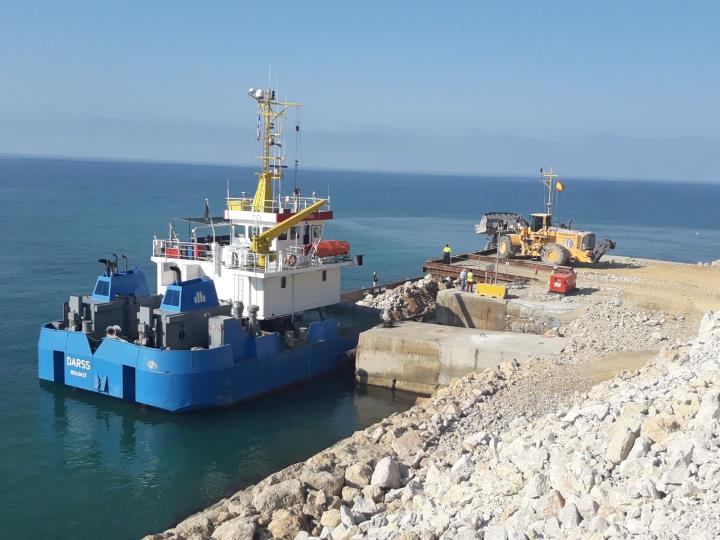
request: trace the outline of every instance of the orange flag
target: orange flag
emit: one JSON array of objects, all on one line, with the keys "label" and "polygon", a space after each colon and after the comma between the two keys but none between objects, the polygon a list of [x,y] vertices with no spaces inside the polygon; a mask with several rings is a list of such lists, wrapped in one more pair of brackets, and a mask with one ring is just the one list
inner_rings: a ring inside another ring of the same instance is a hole
[{"label": "orange flag", "polygon": [[565,187],[564,186],[560,181],[561,180],[557,180],[555,186],[555,188],[557,192],[561,192],[564,191]]}]

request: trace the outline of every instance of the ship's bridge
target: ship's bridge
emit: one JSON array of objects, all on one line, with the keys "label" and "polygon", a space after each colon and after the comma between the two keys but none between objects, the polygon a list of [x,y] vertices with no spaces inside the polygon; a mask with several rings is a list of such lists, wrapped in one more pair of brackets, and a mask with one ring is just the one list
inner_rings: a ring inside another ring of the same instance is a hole
[{"label": "ship's bridge", "polygon": [[[228,186],[225,211],[221,218],[211,218],[207,199],[202,220],[189,220],[188,234],[184,239],[177,233],[182,229],[171,226],[168,239],[154,239],[152,260],[158,265],[158,291],[162,292],[174,279],[171,268],[177,266],[183,280],[207,277],[213,279],[220,299],[259,305],[258,318],[280,317],[336,303],[340,300],[340,276],[342,267],[362,264],[362,258],[351,259],[349,242],[324,239],[324,223],[334,217],[327,198],[302,196],[296,187],[291,195],[281,194],[285,155],[283,136],[284,117],[289,109],[299,107],[298,103],[277,101],[275,89],[251,89],[247,92],[258,104],[258,122],[257,139],[262,148],[256,191],[252,197],[231,197]],[[299,123],[294,130],[299,135]]]},{"label": "ship's bridge", "polygon": [[[310,197],[292,196],[279,196],[266,203],[263,212],[253,211],[253,197],[228,197],[224,218],[228,220],[253,221],[259,220],[273,224],[278,223],[297,213],[305,210],[315,204],[321,199],[315,196]],[[333,218],[333,213],[330,209],[330,201],[327,197],[326,210],[315,213],[307,219],[326,220]]]},{"label": "ship's bridge", "polygon": [[[340,294],[340,268],[357,264],[347,242],[323,239],[325,221],[333,218],[333,212],[324,208],[326,200],[308,197],[283,200],[269,212],[256,212],[251,210],[252,199],[242,198],[228,199],[228,206],[223,217],[177,218],[171,222],[169,238],[154,238],[152,259],[158,266],[158,292],[163,292],[173,281],[172,265],[179,268],[183,281],[206,276],[214,279],[219,298],[256,304],[260,307],[259,318],[275,317],[338,302]],[[258,250],[257,239],[268,236],[265,250]]]}]

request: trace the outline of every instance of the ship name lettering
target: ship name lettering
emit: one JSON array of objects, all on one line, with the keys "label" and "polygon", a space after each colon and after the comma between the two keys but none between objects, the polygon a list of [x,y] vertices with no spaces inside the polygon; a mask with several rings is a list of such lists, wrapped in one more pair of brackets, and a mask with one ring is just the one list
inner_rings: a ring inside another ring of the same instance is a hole
[{"label": "ship name lettering", "polygon": [[[76,358],[67,355],[66,360],[66,364],[69,366],[79,368],[85,370],[91,370],[91,365],[90,361]],[[71,370],[71,374],[74,374]]]}]

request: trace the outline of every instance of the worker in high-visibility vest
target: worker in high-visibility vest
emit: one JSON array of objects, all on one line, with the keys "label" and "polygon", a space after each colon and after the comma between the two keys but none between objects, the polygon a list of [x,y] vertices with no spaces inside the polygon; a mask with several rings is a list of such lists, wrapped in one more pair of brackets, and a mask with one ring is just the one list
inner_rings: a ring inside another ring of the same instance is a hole
[{"label": "worker in high-visibility vest", "polygon": [[473,292],[474,280],[474,275],[472,271],[468,270],[466,277],[467,285],[467,291],[469,292]]},{"label": "worker in high-visibility vest", "polygon": [[450,264],[451,256],[451,249],[449,245],[447,243],[443,249],[443,260],[444,264]]}]

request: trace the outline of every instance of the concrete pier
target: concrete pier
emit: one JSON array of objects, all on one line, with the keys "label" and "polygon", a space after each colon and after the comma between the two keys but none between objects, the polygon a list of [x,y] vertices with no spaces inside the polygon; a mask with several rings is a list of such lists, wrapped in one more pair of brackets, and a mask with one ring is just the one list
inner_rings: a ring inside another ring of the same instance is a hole
[{"label": "concrete pier", "polygon": [[529,357],[560,352],[567,342],[564,338],[454,327],[406,321],[397,323],[393,328],[376,327],[360,334],[356,357],[356,369],[358,381],[368,384],[394,388],[429,395],[439,386],[446,385],[454,379],[472,372],[494,367],[503,362],[515,359],[521,362]]}]

